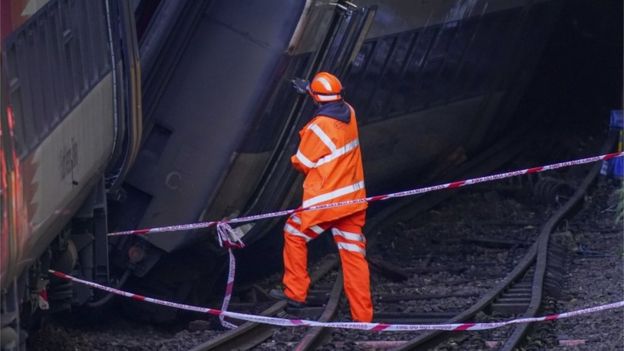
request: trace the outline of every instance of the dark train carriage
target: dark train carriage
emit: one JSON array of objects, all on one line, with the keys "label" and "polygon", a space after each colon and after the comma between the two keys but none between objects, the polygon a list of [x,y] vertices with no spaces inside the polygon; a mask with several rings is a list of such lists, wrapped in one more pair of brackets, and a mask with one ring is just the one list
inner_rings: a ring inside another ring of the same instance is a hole
[{"label": "dark train carriage", "polygon": [[[482,0],[417,2],[392,0],[382,1],[310,1],[290,2],[273,0],[260,2],[234,1],[163,2],[157,7],[138,6],[139,23],[143,23],[141,46],[144,81],[145,141],[123,187],[126,200],[113,206],[111,228],[117,230],[187,223],[262,212],[296,206],[300,196],[298,175],[292,169],[288,159],[296,150],[299,130],[315,108],[311,102],[295,94],[288,81],[295,77],[309,78],[320,69],[334,72],[344,81],[346,98],[358,112],[367,185],[370,194],[431,181],[444,175],[445,169],[469,159],[509,133],[511,115],[526,86],[562,2],[558,1],[488,1]],[[137,276],[148,274],[145,284],[187,290],[190,278],[209,291],[220,268],[213,234],[178,232],[139,238],[125,238],[115,243],[114,255],[122,266],[131,263]],[[246,243],[279,242],[279,220],[259,222],[246,227]],[[161,256],[180,251],[185,252],[153,269]],[[391,182],[398,174],[419,180],[405,183]],[[425,171],[435,166],[437,172]]]}]

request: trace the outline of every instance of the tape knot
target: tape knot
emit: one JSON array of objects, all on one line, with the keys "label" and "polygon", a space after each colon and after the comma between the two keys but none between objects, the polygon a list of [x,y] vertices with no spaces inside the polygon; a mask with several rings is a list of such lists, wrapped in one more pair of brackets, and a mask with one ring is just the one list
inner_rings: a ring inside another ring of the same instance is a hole
[{"label": "tape knot", "polygon": [[246,246],[241,239],[244,234],[239,228],[232,228],[226,221],[221,221],[216,224],[217,230],[217,236],[221,247],[230,248],[242,248]]}]

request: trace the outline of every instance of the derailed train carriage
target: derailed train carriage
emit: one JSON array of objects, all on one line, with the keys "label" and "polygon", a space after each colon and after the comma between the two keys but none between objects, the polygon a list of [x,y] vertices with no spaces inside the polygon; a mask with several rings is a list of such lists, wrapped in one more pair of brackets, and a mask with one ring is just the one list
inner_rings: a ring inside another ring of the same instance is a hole
[{"label": "derailed train carriage", "polygon": [[[295,77],[309,77],[322,70],[336,73],[344,81],[346,99],[357,109],[368,193],[375,194],[395,189],[399,182],[391,182],[398,174],[415,176],[422,182],[431,181],[445,174],[422,172],[426,167],[443,170],[473,156],[508,133],[512,113],[527,84],[561,3],[556,1],[358,1],[357,6],[349,2],[319,1],[284,2],[206,1],[163,5],[152,12],[146,8],[139,22],[149,22],[141,39],[144,85],[145,142],[123,186],[127,198],[110,212],[114,230],[151,227],[218,219],[299,206],[300,196],[299,175],[293,171],[288,158],[297,151],[298,130],[306,123],[314,108],[312,102],[295,94],[289,80]],[[115,243],[113,256],[133,266],[135,290],[167,296],[187,296],[195,303],[202,303],[225,274],[224,256],[211,233],[189,231],[151,235],[145,238],[127,237]],[[244,226],[247,249],[238,253],[250,267],[280,265],[281,220],[259,222]],[[164,310],[152,317],[167,318]]]},{"label": "derailed train carriage", "polygon": [[[100,306],[108,297],[66,283],[46,280],[45,270],[50,266],[101,282],[119,286],[130,276],[134,287],[161,296],[191,299],[211,291],[222,274],[223,258],[212,235],[204,232],[182,232],[107,240],[105,232],[218,219],[297,206],[300,180],[288,162],[298,143],[297,133],[315,107],[291,89],[290,78],[309,77],[321,69],[340,75],[346,88],[345,97],[358,111],[368,193],[396,190],[395,174],[410,175],[424,183],[444,175],[444,168],[470,158],[507,133],[511,115],[523,93],[560,7],[561,1],[478,0],[416,1],[257,1],[139,1],[134,9],[124,1],[100,1],[50,0],[22,24],[16,25],[2,43],[2,100],[2,328],[8,332],[19,329],[18,307],[25,300],[34,311],[46,291],[53,308],[61,309],[73,305]],[[258,222],[244,228],[247,246],[279,247],[280,220]],[[280,260],[277,254],[257,262],[276,265]],[[423,169],[437,165],[441,172],[429,174]],[[10,1],[14,7],[27,6],[19,1]]]}]

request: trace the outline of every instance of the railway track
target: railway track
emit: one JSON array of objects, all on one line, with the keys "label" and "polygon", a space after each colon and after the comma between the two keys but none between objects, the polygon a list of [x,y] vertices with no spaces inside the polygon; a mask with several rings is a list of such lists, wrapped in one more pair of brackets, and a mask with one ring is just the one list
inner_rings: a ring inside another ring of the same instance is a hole
[{"label": "railway track", "polygon": [[[451,191],[427,194],[415,200],[409,199],[400,200],[387,206],[369,219],[364,229],[370,248],[375,242],[376,236],[372,235],[388,221],[396,221],[406,216],[413,216],[417,213],[421,213],[450,197],[454,193]],[[525,138],[526,130],[519,130],[511,137],[493,146],[479,157],[470,162],[456,168],[454,172],[450,172],[449,179],[460,176],[476,176],[496,169],[516,155],[526,144]],[[278,328],[250,322],[246,322],[234,330],[225,333],[193,348],[192,351],[218,350],[243,350],[255,347],[271,337]],[[337,278],[330,290],[320,291],[320,295],[329,295],[324,311],[315,316],[319,320],[329,321],[333,319],[342,293],[342,279],[341,274],[337,274]],[[328,263],[311,275],[312,289],[327,274],[331,272],[331,267],[337,266],[337,258],[333,258]],[[286,316],[285,303],[281,301],[274,304],[260,314],[266,316]],[[316,345],[325,336],[326,330],[319,328],[311,328],[310,333],[305,335],[304,340],[309,340],[310,345]],[[321,307],[312,306],[316,311]],[[405,212],[404,208],[409,208],[409,212]]]},{"label": "railway track", "polygon": [[[474,303],[460,312],[408,313],[375,312],[375,319],[388,323],[459,323],[473,318],[480,312],[495,312],[516,316],[535,316],[540,308],[545,287],[551,295],[556,295],[562,250],[549,244],[551,236],[558,223],[573,212],[582,201],[585,194],[599,172],[600,165],[596,163],[588,173],[572,195],[544,222],[534,243],[527,248],[524,256],[507,275]],[[410,340],[334,340],[328,328],[311,328],[301,335],[298,342],[290,342],[286,345],[289,349],[302,350],[314,350],[331,341],[335,345],[358,345],[362,348],[375,348],[405,350],[422,349],[443,342],[451,336],[448,332],[430,332],[422,333]],[[250,349],[256,347],[272,336],[276,328],[246,322],[241,327],[195,347],[194,351],[203,350]],[[341,304],[342,284],[341,274],[336,274],[336,279],[328,290],[316,291],[320,303],[303,312],[298,317],[312,318],[321,321],[331,321],[338,316]],[[372,270],[396,280],[402,280],[406,272],[418,270],[418,268],[396,269],[382,260],[369,258]],[[513,350],[522,342],[529,326],[525,324],[516,326],[504,342],[497,343],[501,350]],[[388,209],[369,225],[369,231],[376,230],[383,222],[397,213],[406,204],[398,204]],[[285,316],[285,302],[278,302],[263,313],[264,315]],[[329,274],[337,264],[335,258],[327,262],[327,268],[318,270],[313,279],[317,283],[325,274]],[[395,295],[385,296],[385,303],[394,300],[398,302],[409,300],[409,296],[402,297]],[[460,298],[475,298],[474,294],[451,294],[447,297]],[[431,258],[430,254],[421,265],[427,266]],[[602,149],[606,151],[611,144],[611,138]],[[269,342],[265,348],[274,348],[277,344]],[[438,202],[442,201],[444,193],[440,193]],[[422,300],[434,297],[420,296]],[[415,214],[413,208],[408,216]],[[327,295],[327,299],[323,300],[323,295]],[[418,209],[421,213],[424,208]]]},{"label": "railway track", "polygon": [[[601,165],[595,163],[575,191],[574,194],[552,214],[541,228],[539,235],[523,257],[509,274],[475,303],[468,308],[449,319],[444,321],[444,313],[418,315],[401,313],[394,315],[376,314],[376,320],[393,323],[458,323],[467,321],[483,311],[509,313],[519,317],[532,317],[537,315],[546,289],[550,289],[550,294],[555,295],[561,267],[561,248],[549,249],[551,236],[557,225],[578,208],[589,188],[599,173]],[[390,348],[398,350],[420,350],[440,343],[452,335],[448,332],[432,331],[420,335],[408,341],[365,341],[358,344],[363,348]],[[314,328],[306,333],[302,339],[293,349],[300,350],[314,350],[329,337],[329,330],[320,328]],[[498,349],[508,351],[516,349],[522,342],[529,328],[530,324],[520,324],[515,327],[506,340],[497,344]],[[323,315],[331,316],[336,315],[338,303],[328,303]],[[615,139],[611,136],[601,150],[606,151],[612,146]],[[340,297],[331,295],[329,301],[336,300]],[[392,316],[395,320],[388,320]]]},{"label": "railway track", "polygon": [[[381,313],[376,315],[376,319],[389,323],[458,323],[467,321],[473,318],[480,312],[487,311],[488,313],[497,312],[515,316],[530,317],[536,316],[542,303],[545,289],[552,295],[556,295],[560,278],[563,252],[561,248],[549,246],[551,235],[559,223],[577,209],[600,170],[600,164],[596,164],[591,169],[572,195],[545,222],[541,229],[538,237],[512,271],[494,287],[471,306],[448,320],[444,320],[445,313],[434,313],[417,315],[402,313],[391,315]],[[408,341],[366,341],[361,343],[360,347],[381,348],[391,348],[399,350],[420,350],[440,343],[452,335],[447,332],[439,332],[435,331],[422,334]],[[504,342],[499,342],[497,346],[502,350],[512,350],[516,348],[522,343],[530,325],[526,324],[520,324],[515,327]],[[297,350],[312,350],[319,344],[323,333],[318,331],[310,331],[296,347]],[[610,138],[602,149],[606,151],[614,139]],[[330,301],[337,297],[331,296]]]},{"label": "railway track", "polygon": [[[385,211],[370,219],[366,228],[369,239],[368,247],[375,311],[375,321],[401,324],[444,323],[466,314],[498,287],[508,282],[508,287],[467,320],[481,322],[496,321],[527,314],[534,298],[533,283],[539,275],[536,265],[540,260],[539,235],[551,220],[543,206],[524,213],[520,205],[534,202],[522,197],[515,199],[507,195],[529,184],[535,193],[533,198],[583,199],[578,193],[567,192],[561,197],[558,192],[563,189],[562,182],[549,176],[549,184],[539,184],[539,176],[496,182],[494,186],[477,185],[470,190],[445,191],[426,194],[423,201],[393,201],[382,207]],[[375,333],[339,329],[305,328],[276,328],[247,322],[234,331],[222,332],[210,328],[213,320],[195,320],[172,338],[170,333],[161,337],[167,341],[145,340],[141,346],[135,345],[136,335],[128,336],[127,343],[139,349],[153,349],[154,345],[166,344],[175,349],[211,350],[218,349],[290,350],[295,349],[424,349],[433,345],[447,349],[469,349],[502,348],[510,337],[518,333],[511,326],[491,331],[460,333]],[[348,309],[341,296],[342,284],[335,259],[327,256],[312,274],[315,282],[310,293],[311,307],[300,311],[286,310],[283,302],[275,303],[261,314],[328,321],[348,319]],[[265,286],[261,283],[241,288],[232,305],[232,310],[256,314],[271,303],[261,297],[270,282]],[[558,266],[562,249],[549,243],[546,257],[547,267],[542,282],[549,295],[556,294]],[[503,157],[481,160],[474,169],[461,168],[456,171],[468,176],[487,173],[488,163],[506,162]],[[540,332],[546,332],[546,340],[552,340],[557,325],[544,324],[531,332],[532,338],[541,337]],[[456,199],[422,215],[424,211],[451,195],[456,195]],[[556,237],[558,242],[568,245],[563,234],[570,233],[566,226]],[[91,330],[91,336],[80,339],[75,344],[86,344],[98,334]],[[581,181],[577,171],[573,182],[587,187],[592,180]],[[559,201],[559,206],[570,213],[576,206]],[[73,333],[81,338],[85,331],[78,327]],[[515,265],[526,261],[530,267],[525,269]],[[474,341],[482,342],[476,347],[465,347]],[[117,335],[115,330],[100,334],[106,336]],[[493,147],[492,155],[505,154]],[[56,339],[60,328],[50,330]],[[420,246],[418,251],[409,251],[410,246]],[[199,346],[192,346],[208,338],[212,338]],[[550,301],[545,308],[559,305]],[[562,220],[552,219],[552,227]],[[150,337],[157,333],[148,327]],[[502,279],[515,273],[517,278]],[[375,237],[384,238],[374,245]],[[490,268],[497,265],[502,268],[498,271]],[[465,262],[458,262],[457,257],[465,258]],[[60,330],[61,337],[68,332]],[[488,207],[487,202],[498,204]]]}]

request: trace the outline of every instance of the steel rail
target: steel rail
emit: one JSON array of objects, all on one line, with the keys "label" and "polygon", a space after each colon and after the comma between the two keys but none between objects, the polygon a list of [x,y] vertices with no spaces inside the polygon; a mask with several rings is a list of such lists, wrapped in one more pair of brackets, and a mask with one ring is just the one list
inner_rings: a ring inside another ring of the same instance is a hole
[{"label": "steel rail", "polygon": [[[601,167],[601,163],[596,163],[591,169],[573,195],[560,209],[555,212],[541,229],[539,237],[512,272],[478,301],[465,311],[448,321],[448,323],[464,322],[486,308],[510,286],[521,277],[535,263],[536,268],[533,274],[533,281],[531,297],[531,301],[524,317],[535,316],[541,304],[545,272],[547,265],[548,242],[553,228],[581,202],[589,187],[595,179]],[[435,342],[439,342],[442,338],[450,336],[450,332],[438,331],[432,331],[411,340],[396,349],[401,351],[421,349],[426,346],[430,346]],[[511,337],[505,343],[501,350],[512,350],[520,343],[530,324],[517,325]],[[614,144],[617,136],[612,132],[603,146],[601,150],[608,150]]]},{"label": "steel rail", "polygon": [[[319,321],[324,322],[331,321],[335,316],[337,312],[343,289],[343,278],[341,272],[339,272],[330,294],[330,297],[323,312],[319,318]],[[320,345],[327,329],[328,328],[317,327],[313,327],[306,333],[301,341],[294,349],[295,351],[313,350]]]},{"label": "steel rail", "polygon": [[[571,198],[554,214],[550,218],[543,228],[540,238],[536,268],[533,278],[533,284],[531,301],[527,310],[523,317],[532,317],[536,316],[541,305],[543,293],[544,279],[546,274],[549,238],[558,223],[568,215],[572,213],[574,208],[583,201],[585,195],[597,177],[601,169],[602,163],[596,163],[591,168]],[[510,351],[515,349],[522,341],[531,324],[520,324],[515,327],[512,333],[500,350],[503,351]],[[606,152],[615,144],[617,137],[616,133],[611,133],[601,150]]]},{"label": "steel rail", "polygon": [[[249,349],[263,342],[272,336],[276,327],[265,324],[246,322],[238,327],[219,336],[194,347],[191,351],[222,350],[242,350]],[[337,257],[324,261],[311,275],[311,281],[313,285],[326,275],[332,271],[338,264],[338,258]],[[277,316],[284,311],[287,304],[285,301],[278,301],[261,313],[264,316]]]}]

